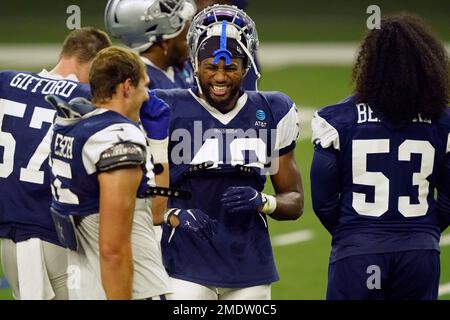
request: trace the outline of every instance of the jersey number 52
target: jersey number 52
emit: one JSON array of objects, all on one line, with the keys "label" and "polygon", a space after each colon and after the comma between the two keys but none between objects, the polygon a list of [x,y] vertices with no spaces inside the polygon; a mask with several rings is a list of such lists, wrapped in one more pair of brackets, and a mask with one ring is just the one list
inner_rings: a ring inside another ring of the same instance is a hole
[{"label": "jersey number 52", "polygon": [[[27,105],[25,104],[6,99],[0,99],[0,147],[3,147],[3,159],[0,165],[0,178],[7,178],[13,172],[16,147],[16,141],[12,133],[2,131],[3,121],[5,116],[23,118],[26,110]],[[37,184],[44,184],[44,171],[40,170],[42,165],[47,158],[49,153],[50,148],[51,130],[51,125],[42,141],[38,145],[25,168],[20,168],[20,173],[19,180]],[[29,125],[30,128],[41,129],[44,122],[48,123],[52,123],[56,111],[40,107],[35,107]]]}]

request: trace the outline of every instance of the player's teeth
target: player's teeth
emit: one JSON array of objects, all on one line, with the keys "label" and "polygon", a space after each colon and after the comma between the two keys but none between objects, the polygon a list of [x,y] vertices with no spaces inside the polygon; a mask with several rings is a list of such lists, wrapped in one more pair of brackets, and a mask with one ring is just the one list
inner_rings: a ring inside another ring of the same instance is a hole
[{"label": "player's teeth", "polygon": [[226,86],[218,86],[214,85],[213,88],[215,91],[224,91],[226,90]]}]

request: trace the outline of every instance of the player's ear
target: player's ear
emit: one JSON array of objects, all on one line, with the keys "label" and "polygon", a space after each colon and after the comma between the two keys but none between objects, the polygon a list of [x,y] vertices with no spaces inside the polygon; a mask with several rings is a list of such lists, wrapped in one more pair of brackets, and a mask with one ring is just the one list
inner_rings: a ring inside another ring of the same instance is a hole
[{"label": "player's ear", "polygon": [[123,91],[123,95],[126,99],[127,98],[130,96],[130,92],[132,85],[133,87],[132,80],[129,78],[123,82],[123,87],[122,85]]}]

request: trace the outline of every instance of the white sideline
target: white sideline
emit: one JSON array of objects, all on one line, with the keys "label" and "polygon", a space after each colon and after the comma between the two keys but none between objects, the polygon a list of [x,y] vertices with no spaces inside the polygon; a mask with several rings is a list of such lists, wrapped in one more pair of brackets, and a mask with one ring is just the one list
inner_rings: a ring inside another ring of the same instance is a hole
[{"label": "white sideline", "polygon": [[438,295],[441,296],[445,295],[450,294],[450,283],[445,283],[447,284],[443,284],[439,286],[439,291]]},{"label": "white sideline", "polygon": [[313,232],[310,230],[299,230],[301,231],[297,231],[279,235],[277,236],[273,236],[271,240],[272,244],[272,246],[284,246],[294,244],[311,240],[314,238]]},{"label": "white sideline", "polygon": [[318,108],[300,106],[296,106],[298,107],[298,114],[300,126],[300,131],[299,140],[310,140],[312,134],[311,125],[311,120]]},{"label": "white sideline", "polygon": [[[263,69],[266,68],[279,68],[294,65],[343,65],[348,66],[353,64],[358,47],[358,43],[346,42],[340,43],[336,42],[334,43],[261,43],[258,53],[258,57]],[[0,65],[3,70],[9,67],[32,68],[40,68],[46,66],[52,66],[57,62],[60,49],[60,44],[39,43],[40,44],[4,44],[0,45]],[[450,54],[450,43],[446,43],[446,48]]]},{"label": "white sideline", "polygon": [[450,234],[446,234],[448,235],[441,236],[440,245],[441,246],[446,246],[450,245]]}]

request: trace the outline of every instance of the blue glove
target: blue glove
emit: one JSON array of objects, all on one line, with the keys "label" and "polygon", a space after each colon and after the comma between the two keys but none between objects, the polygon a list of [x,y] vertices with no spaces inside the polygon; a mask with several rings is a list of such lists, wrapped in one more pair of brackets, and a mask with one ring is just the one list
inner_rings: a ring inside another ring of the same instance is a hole
[{"label": "blue glove", "polygon": [[157,140],[163,140],[168,137],[170,118],[170,108],[166,102],[161,99],[157,97],[153,91],[149,91],[150,99],[144,103],[141,107],[140,112],[140,118],[143,126],[149,138]]},{"label": "blue glove", "polygon": [[217,232],[217,220],[211,218],[200,209],[169,209],[169,213],[166,221],[170,221],[170,216],[173,215],[177,216],[179,223],[177,227],[172,230],[172,233],[169,238],[169,243],[174,233],[175,229],[181,228],[185,231],[196,235],[200,238],[204,240],[208,240],[214,236]]},{"label": "blue glove", "polygon": [[231,213],[235,213],[245,211],[255,211],[259,212],[260,207],[265,203],[263,199],[262,194],[253,188],[248,186],[238,187],[232,186],[227,188],[223,194],[221,200],[222,206],[227,212]]}]

